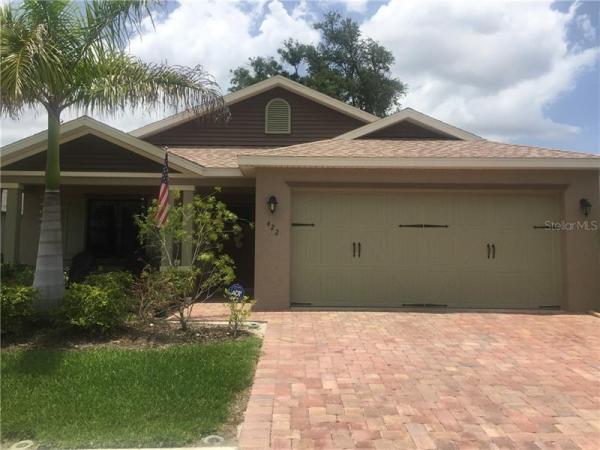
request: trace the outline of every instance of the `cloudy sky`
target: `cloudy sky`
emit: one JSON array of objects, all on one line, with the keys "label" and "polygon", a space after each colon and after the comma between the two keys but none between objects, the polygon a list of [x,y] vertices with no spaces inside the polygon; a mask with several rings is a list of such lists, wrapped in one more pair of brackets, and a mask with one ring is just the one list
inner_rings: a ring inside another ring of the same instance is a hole
[{"label": "cloudy sky", "polygon": [[[326,11],[336,10],[357,20],[364,34],[384,44],[395,55],[394,75],[409,85],[409,93],[401,103],[492,140],[594,152],[600,152],[600,53],[599,30],[600,3],[595,1],[571,2],[534,1],[530,2],[389,0],[379,1],[352,0],[332,2],[265,0],[246,2],[196,0],[170,3],[168,8],[155,22],[155,29],[148,24],[142,36],[131,43],[130,51],[144,60],[192,66],[200,63],[214,76],[226,93],[229,86],[230,70],[247,62],[248,57],[273,55],[284,39],[292,37],[304,42],[316,42],[319,34],[311,27]],[[19,121],[2,120],[1,143],[5,144],[45,128],[45,114],[28,111]],[[97,117],[126,132],[166,115],[164,111],[132,113],[115,117]],[[76,117],[76,113],[69,111],[64,114],[64,120]]]}]

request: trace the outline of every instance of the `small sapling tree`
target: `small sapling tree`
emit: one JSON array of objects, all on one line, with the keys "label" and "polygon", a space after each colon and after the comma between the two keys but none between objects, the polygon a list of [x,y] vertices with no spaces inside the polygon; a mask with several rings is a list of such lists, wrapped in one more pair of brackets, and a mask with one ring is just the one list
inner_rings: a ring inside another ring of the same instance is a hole
[{"label": "small sapling tree", "polygon": [[[239,242],[242,230],[239,219],[216,195],[221,191],[218,187],[210,194],[196,194],[191,202],[182,203],[179,198],[175,198],[174,205],[170,208],[167,221],[162,227],[158,227],[155,220],[157,205],[155,200],[144,213],[136,217],[140,239],[149,251],[153,251],[162,255],[160,270],[149,269],[154,271],[152,275],[160,279],[159,285],[164,297],[176,310],[177,317],[183,330],[187,330],[193,304],[207,300],[235,279],[234,262],[230,256],[224,253],[224,242],[233,239]],[[190,254],[184,266],[182,261],[186,247]]]}]

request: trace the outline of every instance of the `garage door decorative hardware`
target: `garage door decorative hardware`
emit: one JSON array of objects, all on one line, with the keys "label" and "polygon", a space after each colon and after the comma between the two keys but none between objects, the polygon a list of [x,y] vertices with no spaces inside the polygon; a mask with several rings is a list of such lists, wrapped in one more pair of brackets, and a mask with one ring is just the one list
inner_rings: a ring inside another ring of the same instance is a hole
[{"label": "garage door decorative hardware", "polygon": [[549,230],[553,228],[552,227],[545,225],[541,225],[543,226],[533,226],[534,229],[545,229]]},{"label": "garage door decorative hardware", "polygon": [[406,307],[414,308],[417,307],[436,308],[446,308],[449,306],[446,304],[440,304],[420,303],[414,303],[412,304],[404,304],[401,306]]},{"label": "garage door decorative hardware", "polygon": [[356,242],[353,242],[353,257],[356,257],[357,255],[356,249],[357,250],[358,248],[358,256],[360,259],[361,255],[361,249],[362,247],[360,242],[359,241],[358,246]]},{"label": "garage door decorative hardware", "polygon": [[439,224],[399,224],[398,227],[403,228],[447,228],[450,226],[443,224],[445,225]]},{"label": "garage door decorative hardware", "polygon": [[592,205],[589,200],[585,198],[581,198],[579,203],[581,211],[585,217],[588,217],[591,211]]},{"label": "garage door decorative hardware", "polygon": [[487,243],[487,258],[490,259],[495,259],[496,257],[496,248],[494,243],[490,244],[491,243]]},{"label": "garage door decorative hardware", "polygon": [[294,227],[313,227],[316,225],[313,223],[292,223],[291,226]]}]

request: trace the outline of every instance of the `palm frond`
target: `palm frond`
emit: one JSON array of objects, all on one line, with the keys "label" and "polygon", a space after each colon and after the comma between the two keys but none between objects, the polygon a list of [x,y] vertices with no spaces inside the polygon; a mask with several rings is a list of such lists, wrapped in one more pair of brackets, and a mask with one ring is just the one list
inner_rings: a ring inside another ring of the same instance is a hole
[{"label": "palm frond", "polygon": [[0,11],[0,97],[1,101],[0,110],[3,114],[16,117],[26,105],[34,107],[38,104],[51,101],[49,93],[54,89],[59,89],[64,86],[65,78],[65,73],[62,69],[61,51],[52,41],[49,35],[47,26],[43,23],[36,23],[29,17],[22,14],[15,15],[11,9],[10,5],[5,5]]},{"label": "palm frond", "polygon": [[90,47],[100,42],[109,48],[122,50],[128,43],[131,36],[136,33],[140,34],[143,20],[147,17],[152,21],[151,13],[154,6],[160,3],[156,0],[92,0],[85,3],[85,12],[82,16],[83,20],[81,26],[84,34],[83,39],[83,53]]},{"label": "palm frond", "polygon": [[95,46],[76,68],[76,79],[80,80],[79,86],[71,95],[73,105],[84,110],[103,113],[112,113],[119,110],[145,108],[161,108],[178,111],[188,109],[191,113],[215,116],[222,115],[225,110],[218,83],[199,66],[192,68],[162,64],[147,63],[123,52],[107,52],[100,46]]},{"label": "palm frond", "polygon": [[193,113],[216,115],[224,111],[220,90],[214,80],[199,67],[191,68],[147,63],[125,53],[125,47],[132,35],[141,32],[143,21],[150,17],[157,0],[86,0],[79,2],[68,0],[24,0],[17,6],[6,5],[0,11],[0,98],[2,102],[0,112],[13,117],[18,116],[25,107],[34,107],[41,104],[58,114],[68,106],[90,111],[109,114],[119,110],[160,107],[171,110],[189,110]]}]

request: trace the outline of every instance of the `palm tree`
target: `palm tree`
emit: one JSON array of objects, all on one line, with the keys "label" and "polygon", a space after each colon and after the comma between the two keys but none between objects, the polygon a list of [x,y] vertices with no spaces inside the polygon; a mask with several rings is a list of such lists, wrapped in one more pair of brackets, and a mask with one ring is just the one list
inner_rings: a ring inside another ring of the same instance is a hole
[{"label": "palm tree", "polygon": [[83,1],[59,0],[25,0],[17,6],[4,5],[0,10],[0,112],[7,117],[18,118],[25,108],[46,108],[48,119],[48,136],[44,194],[34,285],[39,291],[38,308],[47,310],[57,306],[63,298],[64,286],[60,207],[60,174],[59,151],[60,113],[67,108],[110,114],[127,109],[162,107],[172,109],[187,109],[196,113],[221,110],[223,103],[217,84],[199,67],[193,68],[146,63],[127,53],[125,48],[131,37],[140,32],[144,18],[151,21],[155,3],[148,0],[87,0]]}]

